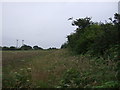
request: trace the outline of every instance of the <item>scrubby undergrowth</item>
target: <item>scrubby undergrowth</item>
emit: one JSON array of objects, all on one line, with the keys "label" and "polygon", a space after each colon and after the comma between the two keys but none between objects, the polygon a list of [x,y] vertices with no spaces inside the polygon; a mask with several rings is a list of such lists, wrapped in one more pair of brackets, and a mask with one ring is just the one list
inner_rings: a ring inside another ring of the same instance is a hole
[{"label": "scrubby undergrowth", "polygon": [[[18,51],[14,52],[10,52],[4,51],[3,54],[3,65],[4,63],[3,70],[3,88],[52,88],[50,87],[55,88],[105,88],[120,87],[116,77],[116,70],[115,72],[116,67],[115,66],[117,65],[116,62],[108,60],[104,60],[102,57],[98,58],[91,58],[89,54],[83,55],[75,55],[70,51],[66,49],[60,49],[60,50],[36,51],[30,51],[22,52]],[[36,55],[29,57],[28,53],[32,53]],[[15,58],[11,58],[11,59],[6,57],[10,56],[7,54],[9,54],[13,57],[15,56]],[[20,58],[19,55],[20,53],[24,55],[25,56]]]}]

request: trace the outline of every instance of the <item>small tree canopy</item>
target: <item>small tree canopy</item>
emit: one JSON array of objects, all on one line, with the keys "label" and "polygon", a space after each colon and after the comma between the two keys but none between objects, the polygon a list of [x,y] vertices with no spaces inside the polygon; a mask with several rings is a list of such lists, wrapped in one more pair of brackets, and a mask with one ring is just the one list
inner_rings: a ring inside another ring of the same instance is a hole
[{"label": "small tree canopy", "polygon": [[32,47],[34,48],[32,49],[37,50],[42,50],[42,48],[37,46],[38,45]]},{"label": "small tree canopy", "polygon": [[33,47],[26,45],[24,45],[20,48],[23,50],[31,50],[32,48]]}]

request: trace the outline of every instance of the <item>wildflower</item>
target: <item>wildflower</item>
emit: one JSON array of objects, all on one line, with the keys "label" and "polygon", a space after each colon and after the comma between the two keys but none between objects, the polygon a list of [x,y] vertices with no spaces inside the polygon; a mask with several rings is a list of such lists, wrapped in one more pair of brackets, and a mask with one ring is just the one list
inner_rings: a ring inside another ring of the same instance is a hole
[{"label": "wildflower", "polygon": [[22,71],[24,69],[19,69]]},{"label": "wildflower", "polygon": [[13,72],[16,74],[17,74],[17,72]]},{"label": "wildflower", "polygon": [[57,86],[56,88],[61,88],[61,86]]},{"label": "wildflower", "polygon": [[29,70],[31,70],[31,68],[26,68]]},{"label": "wildflower", "polygon": [[26,60],[22,60],[20,61],[24,61]]},{"label": "wildflower", "polygon": [[28,83],[30,80],[27,80]]}]

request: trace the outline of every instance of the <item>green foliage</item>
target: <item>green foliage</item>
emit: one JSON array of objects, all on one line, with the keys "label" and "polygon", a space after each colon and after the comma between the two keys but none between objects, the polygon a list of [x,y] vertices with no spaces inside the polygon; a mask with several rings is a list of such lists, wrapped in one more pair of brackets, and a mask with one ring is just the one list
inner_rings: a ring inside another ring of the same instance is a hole
[{"label": "green foliage", "polygon": [[111,45],[109,49],[106,50],[105,55],[106,56],[108,56],[110,60],[119,61],[120,61],[119,55],[120,51],[120,45],[116,44],[117,45]]},{"label": "green foliage", "polygon": [[119,88],[120,87],[120,83],[116,81],[109,81],[104,83],[100,86],[93,86],[93,88]]},{"label": "green foliage", "polygon": [[[12,52],[14,51],[3,52],[5,53],[3,58],[4,64],[2,71],[3,69],[3,88],[12,88],[16,87],[21,88],[21,87],[39,88],[63,88],[61,87],[68,88],[91,88],[94,86],[102,86],[105,82],[112,81],[117,81],[117,77],[119,78],[119,74],[115,74],[117,75],[116,79],[115,76],[114,68],[115,64],[113,61],[108,61],[103,59],[103,57],[98,58],[96,57],[92,57],[88,55],[90,54],[80,55],[76,55],[67,49],[61,49],[59,50],[48,50],[44,51],[44,50],[37,51],[37,52],[33,50],[31,51],[20,51]],[[32,72],[28,72],[29,69],[23,67],[30,67],[32,68]],[[119,67],[120,64],[117,64],[116,67],[116,71],[118,71],[120,66]],[[25,55],[23,59],[23,57],[18,57],[21,55]],[[21,84],[17,82],[17,81],[21,82]],[[11,60],[10,57],[13,57]],[[17,56],[17,58],[14,57]],[[32,79],[31,77],[32,75]]]},{"label": "green foliage", "polygon": [[9,47],[4,46],[3,48],[2,46],[2,50],[9,50]]},{"label": "green foliage", "polygon": [[21,50],[32,50],[32,47],[28,45],[23,45],[21,48]]},{"label": "green foliage", "polygon": [[120,83],[120,61],[118,61],[115,68],[116,74],[115,76],[118,82],[119,81]]},{"label": "green foliage", "polygon": [[31,68],[23,68],[25,69],[21,69],[17,72],[18,71],[12,72],[10,74],[10,78],[8,78],[4,76],[4,79],[2,81],[3,85],[3,89],[4,87],[11,88],[30,88],[32,83],[31,82]]},{"label": "green foliage", "polygon": [[37,46],[33,46],[33,49],[36,50],[42,50],[42,48]]},{"label": "green foliage", "polygon": [[19,48],[13,47],[15,46],[5,47],[7,46],[2,47],[2,50],[15,50],[13,51],[18,50],[32,50],[32,47],[28,45],[24,45]]},{"label": "green foliage", "polygon": [[78,26],[80,29],[85,28],[91,24],[92,24],[91,20],[90,22],[91,18],[87,17],[83,19],[75,19],[77,20],[73,22],[72,25],[74,26]]},{"label": "green foliage", "polygon": [[5,47],[1,47],[3,51],[4,50],[19,50],[17,48],[13,46],[9,47],[3,46]]},{"label": "green foliage", "polygon": [[67,43],[65,43],[61,45],[61,49],[66,48],[67,48]]},{"label": "green foliage", "polygon": [[[105,58],[109,56],[109,57],[113,59],[114,58],[115,60],[115,57],[119,51],[118,51],[120,48],[118,45],[119,45],[119,33],[120,31],[118,27],[120,26],[119,23],[120,19],[120,15],[119,14],[115,14],[115,16],[114,21],[113,21],[109,23],[104,23],[106,24],[102,23],[101,24],[97,23],[93,23],[91,20],[90,22],[91,18],[88,18],[78,19],[74,21],[73,21],[72,25],[78,26],[78,27],[75,32],[75,33],[70,34],[72,35],[67,36],[68,40],[66,45],[65,43],[65,47],[71,48],[70,49],[74,52],[75,52],[79,54],[84,54],[90,52],[88,53],[94,56],[98,56],[96,57],[103,56]],[[112,52],[113,50],[114,52],[114,53]],[[117,57],[116,59],[118,59]]]},{"label": "green foliage", "polygon": [[[120,42],[119,38],[120,30],[120,15],[116,13],[115,15],[114,13],[114,20],[110,19],[113,22],[101,23],[93,23],[90,18],[77,19],[71,24],[74,26],[78,26],[78,28],[76,28],[75,33],[73,33],[67,37],[68,40],[66,45],[64,46],[68,48],[72,51],[78,54],[82,54],[83,55],[87,54],[96,58],[97,58],[96,60],[98,64],[104,64],[108,65],[108,62],[115,62],[114,66],[108,68],[110,68],[115,67],[115,64],[116,66],[116,71],[115,69],[114,76],[114,80],[116,76],[116,81],[109,81],[109,82],[102,80],[103,84],[99,86],[94,85],[96,86],[93,88],[114,88],[120,86],[118,83],[120,80],[120,64],[118,63],[120,60],[119,56],[120,52]],[[79,80],[79,85],[78,83],[76,84],[74,80],[74,86],[70,83],[71,76],[69,79],[69,75],[72,75],[71,73],[67,72],[68,75],[65,74],[66,77],[64,77],[62,83],[62,87],[67,86],[65,87],[82,87],[80,86],[87,88],[85,87],[89,87],[93,86],[91,84],[92,82],[100,80],[96,77],[88,78],[88,76],[80,76],[78,79],[77,77],[75,78]],[[99,73],[102,75],[104,75],[106,72],[107,66],[105,69],[103,66],[103,69],[100,67],[104,72]],[[71,69],[70,72],[72,72]],[[116,64],[117,63],[117,66]],[[103,78],[104,80],[104,77]]]},{"label": "green foliage", "polygon": [[16,47],[12,46],[11,45],[10,50],[16,50]]},{"label": "green foliage", "polygon": [[35,87],[36,88],[49,88],[50,87],[49,84],[41,80],[40,82],[40,80],[36,82]]},{"label": "green foliage", "polygon": [[80,74],[77,70],[76,70],[72,68],[70,69],[68,69],[63,75],[63,77],[61,81],[60,82],[60,86],[57,87],[62,88],[76,88],[80,86],[80,81],[81,83],[80,77],[81,79]]}]

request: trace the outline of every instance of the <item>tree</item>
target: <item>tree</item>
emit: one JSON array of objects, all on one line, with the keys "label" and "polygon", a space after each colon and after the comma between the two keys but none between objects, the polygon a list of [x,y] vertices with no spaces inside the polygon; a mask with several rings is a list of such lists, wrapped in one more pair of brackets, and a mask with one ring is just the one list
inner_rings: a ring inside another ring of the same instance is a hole
[{"label": "tree", "polygon": [[9,50],[9,47],[4,46],[3,48],[2,46],[2,50]]},{"label": "tree", "polygon": [[23,45],[21,48],[21,50],[32,50],[32,47],[27,45]]},{"label": "tree", "polygon": [[116,19],[112,22],[115,24],[120,24],[120,14],[115,13],[114,15],[114,19]]},{"label": "tree", "polygon": [[16,47],[12,46],[8,49],[11,50],[16,50]]},{"label": "tree", "polygon": [[51,47],[46,50],[56,50],[58,48],[54,47]]},{"label": "tree", "polygon": [[76,19],[76,21],[73,21],[72,25],[74,26],[78,26],[79,30],[80,29],[84,28],[92,24],[91,19],[90,17],[87,17],[82,19],[80,18],[81,19]]},{"label": "tree", "polygon": [[[114,57],[116,54],[114,56],[112,52],[118,53],[120,49],[120,44],[119,46],[120,40],[119,41],[120,35],[120,14],[114,14],[114,20],[113,20],[109,18],[111,21],[110,23],[106,22],[108,23],[95,23],[91,21],[91,18],[86,18],[80,19],[82,18],[78,19],[75,19],[77,20],[73,21],[72,25],[78,26],[78,28],[76,28],[75,32],[67,36],[67,38],[68,40],[66,45],[64,46],[71,49],[72,51],[77,53],[80,54],[88,53],[89,51],[89,54],[99,56],[105,56],[106,58],[106,55],[111,55],[111,57]],[[63,43],[62,48],[64,45]]]},{"label": "tree", "polygon": [[86,18],[75,19],[77,20],[73,21],[72,25],[74,26],[78,26],[78,28],[76,28],[75,33],[70,34],[72,35],[67,36],[68,40],[67,43],[68,43],[66,47],[68,46],[70,48],[74,51],[78,51],[76,52],[79,53],[87,50],[87,48],[86,48],[89,42],[87,41],[89,41],[84,34],[86,31],[89,31],[88,27],[89,28],[92,24],[93,26],[93,22],[92,22],[90,17],[86,17]]},{"label": "tree", "polygon": [[33,46],[33,49],[36,50],[42,50],[42,48],[37,46]]},{"label": "tree", "polygon": [[2,47],[0,45],[0,50],[2,50]]},{"label": "tree", "polygon": [[61,45],[61,49],[66,48],[67,48],[67,43],[65,43]]}]

